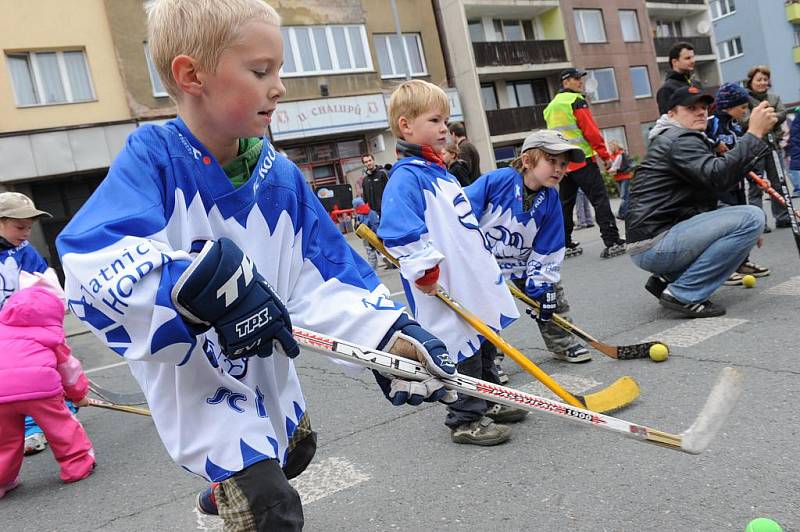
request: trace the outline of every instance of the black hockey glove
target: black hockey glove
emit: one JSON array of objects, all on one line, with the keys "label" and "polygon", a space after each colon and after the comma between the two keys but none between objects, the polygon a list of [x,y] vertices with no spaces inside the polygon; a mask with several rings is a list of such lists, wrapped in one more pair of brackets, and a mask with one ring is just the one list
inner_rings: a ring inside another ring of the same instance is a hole
[{"label": "black hockey glove", "polygon": [[557,308],[557,298],[555,285],[547,283],[535,289],[529,289],[529,285],[526,284],[526,290],[527,295],[539,303],[539,311],[537,312],[532,309],[526,309],[526,312],[533,318],[543,323],[550,321]]},{"label": "black hockey glove", "polygon": [[272,354],[274,341],[279,341],[286,355],[294,359],[299,353],[299,347],[292,335],[292,327],[288,311],[267,281],[260,275],[251,261],[234,242],[226,238],[222,238],[215,242],[209,240],[172,289],[172,299],[176,307],[186,321],[195,326],[201,325],[212,326],[217,333],[222,350],[229,359],[236,359],[255,355],[266,357]]},{"label": "black hockey glove", "polygon": [[378,349],[420,362],[434,378],[419,382],[406,380],[383,374],[373,370],[376,380],[387,398],[396,406],[404,404],[418,405],[422,403],[439,401],[450,404],[458,398],[455,392],[446,389],[436,377],[451,377],[456,375],[456,367],[449,355],[443,342],[424,329],[420,325],[405,314],[401,314],[378,345]]}]

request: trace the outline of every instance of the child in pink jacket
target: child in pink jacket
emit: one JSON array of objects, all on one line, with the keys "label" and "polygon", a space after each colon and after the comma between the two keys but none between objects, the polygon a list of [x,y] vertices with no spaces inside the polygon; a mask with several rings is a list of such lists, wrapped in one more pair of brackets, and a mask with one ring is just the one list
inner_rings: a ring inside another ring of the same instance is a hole
[{"label": "child in pink jacket", "polygon": [[17,486],[19,481],[18,475],[23,461],[24,433],[24,417],[31,415],[43,430],[61,470],[60,477],[64,482],[78,481],[91,474],[95,463],[92,444],[83,428],[64,403],[64,396],[80,406],[88,405],[86,398],[88,382],[79,362],[66,344],[63,326],[64,304],[53,291],[41,286],[33,286],[12,294],[0,311],[0,497]]}]

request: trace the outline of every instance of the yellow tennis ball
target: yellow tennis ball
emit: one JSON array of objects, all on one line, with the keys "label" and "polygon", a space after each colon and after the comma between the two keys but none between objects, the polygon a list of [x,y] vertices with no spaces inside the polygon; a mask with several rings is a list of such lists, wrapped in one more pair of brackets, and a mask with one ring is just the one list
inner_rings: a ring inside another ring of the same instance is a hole
[{"label": "yellow tennis ball", "polygon": [[669,351],[667,346],[663,344],[659,343],[654,343],[649,349],[649,355],[652,360],[656,362],[661,362],[667,359],[669,355]]},{"label": "yellow tennis ball", "polygon": [[783,530],[779,524],[772,519],[760,517],[753,520],[746,526],[745,532],[781,532]]},{"label": "yellow tennis ball", "polygon": [[756,278],[752,275],[747,274],[749,275],[744,275],[742,278],[742,283],[744,287],[749,288],[755,287],[755,286],[757,282]]}]

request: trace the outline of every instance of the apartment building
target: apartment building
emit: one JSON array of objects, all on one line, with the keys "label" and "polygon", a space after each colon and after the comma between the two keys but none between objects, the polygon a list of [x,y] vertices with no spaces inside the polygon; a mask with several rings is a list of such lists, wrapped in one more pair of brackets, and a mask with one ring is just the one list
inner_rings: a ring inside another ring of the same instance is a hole
[{"label": "apartment building", "polygon": [[781,96],[785,104],[800,104],[800,3],[785,3],[779,0],[759,1],[710,0],[709,11],[713,25],[719,57],[719,62],[723,81],[742,82],[752,66],[763,64],[771,67],[772,90]]},{"label": "apartment building", "polygon": [[80,2],[63,2],[59,0],[42,0],[35,2],[17,2],[0,17],[0,138],[0,188],[22,192],[32,197],[38,207],[52,213],[53,217],[35,225],[31,241],[54,266],[59,267],[54,238],[103,178],[112,159],[121,148],[127,135],[135,127],[125,97],[125,88],[118,69],[110,30],[101,0],[84,0]]}]

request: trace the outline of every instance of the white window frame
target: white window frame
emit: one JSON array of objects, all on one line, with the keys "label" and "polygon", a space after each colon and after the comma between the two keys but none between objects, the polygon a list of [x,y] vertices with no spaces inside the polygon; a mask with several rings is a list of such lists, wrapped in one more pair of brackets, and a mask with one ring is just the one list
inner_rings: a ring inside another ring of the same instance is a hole
[{"label": "white window frame", "polygon": [[[600,130],[603,136],[606,147],[608,148],[611,140],[616,140],[622,144],[623,149],[628,150],[628,145],[626,129],[624,126],[616,126],[612,127],[604,128]],[[621,136],[617,134],[621,132]]]},{"label": "white window frame", "polygon": [[599,98],[598,100],[597,91],[590,93],[585,94],[589,97],[590,102],[595,103],[603,103],[615,101],[619,101],[619,91],[613,66],[608,68],[593,69],[587,70],[587,76],[586,80],[588,81],[589,78],[596,78],[595,72],[604,71],[611,71],[614,88],[616,94],[614,97],[601,100]]},{"label": "white window frame", "polygon": [[[576,30],[576,36],[579,43],[584,44],[608,43],[604,22],[603,13],[602,9],[575,9],[573,11]],[[590,12],[599,14],[600,20],[600,28],[602,32],[602,40],[592,41],[585,40],[586,36],[584,21],[584,16],[588,15]]]},{"label": "white window frame", "polygon": [[[633,9],[618,9],[618,16],[620,23],[620,27],[624,42],[642,42],[641,32],[639,27],[638,14],[637,10]],[[624,24],[623,19],[623,14],[630,14],[631,12],[633,15],[634,28],[636,34],[634,39],[629,40],[625,38]]]},{"label": "white window frame", "polygon": [[736,12],[735,0],[711,0],[709,3],[709,10],[712,22],[728,16]]},{"label": "white window frame", "polygon": [[148,43],[144,42],[144,52],[151,84],[153,97],[169,97],[169,96],[158,74],[157,68],[154,63],[150,52]]},{"label": "white window frame", "polygon": [[[631,86],[633,95],[635,99],[639,99],[651,97],[653,96],[652,91],[652,85],[650,81],[649,74],[649,68],[645,65],[630,66],[631,76]],[[644,69],[645,74],[645,78],[647,82],[648,89],[648,93],[639,95],[635,94],[633,79],[633,69]]]},{"label": "white window frame", "polygon": [[[13,78],[9,72],[12,88],[14,94],[16,107],[22,108],[84,103],[97,101],[96,95],[86,52],[84,48],[62,50],[47,50],[6,52],[6,57],[21,56],[27,56],[31,69],[32,80],[35,91],[36,103],[30,104],[20,104]],[[58,66],[60,80],[64,90],[65,101],[55,102],[43,102],[45,92],[42,77],[39,70],[37,55],[42,53],[55,53]],[[63,55],[66,52],[81,52],[84,57],[84,62],[91,95],[89,99],[74,100],[70,81]]]},{"label": "white window frame", "polygon": [[[283,26],[288,33],[289,38],[284,43],[284,54],[291,54],[297,71],[293,72],[285,72],[282,68],[280,74],[282,78],[305,77],[326,74],[338,74],[364,72],[374,72],[370,48],[368,42],[366,30],[364,25],[348,24],[347,25],[305,26]],[[366,67],[358,67],[352,66],[348,68],[340,67],[332,30],[334,28],[343,28],[350,64],[355,65],[354,45],[348,28],[359,27],[360,43],[366,63]],[[313,29],[322,27],[325,31],[326,42],[331,59],[331,69],[321,70],[315,38]],[[296,35],[300,31],[307,31],[315,66],[315,70],[303,70],[303,64]]]},{"label": "white window frame", "polygon": [[[717,47],[719,51],[719,63],[725,62],[742,56],[744,55],[743,47],[741,41],[741,37],[738,36],[733,38],[717,43]],[[729,52],[734,52],[730,55],[728,55]],[[734,48],[738,48],[738,50],[734,50]]]},{"label": "white window frame", "polygon": [[[421,35],[418,33],[402,33],[402,40],[403,48],[406,64],[410,70],[412,69],[408,46],[407,37],[414,37],[417,43],[422,67],[422,71],[416,72],[410,72],[410,77],[423,77],[428,76],[427,63],[422,45]],[[403,64],[397,64],[389,39],[396,36],[396,33],[380,34],[375,33],[373,37],[376,42],[379,39],[385,40],[384,44],[389,55],[389,59],[392,69],[392,73],[385,73],[381,71],[381,79],[393,79],[404,78],[406,74],[402,71]]]}]

